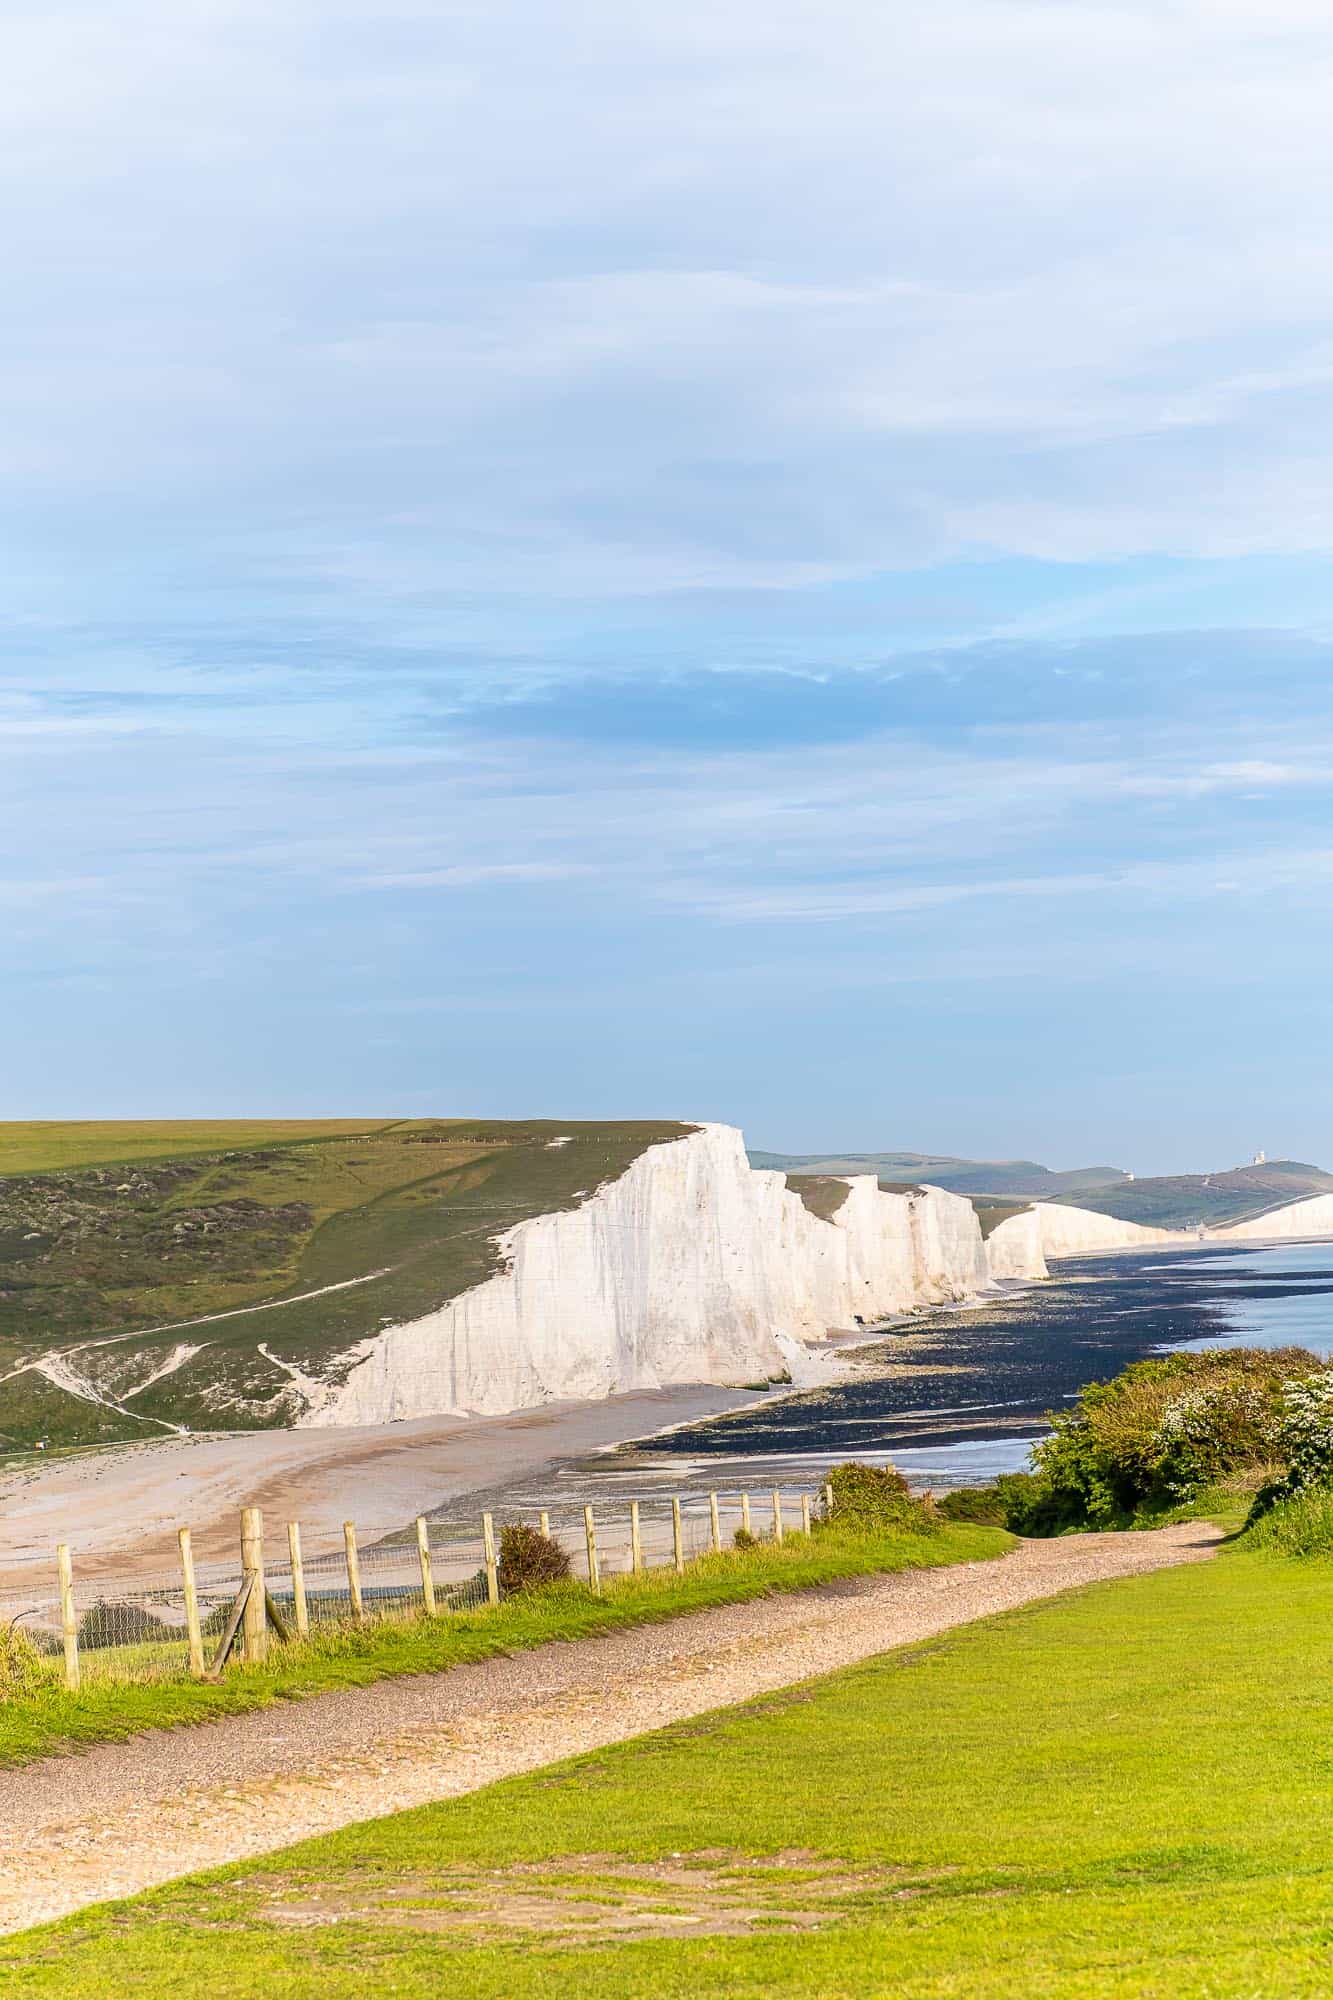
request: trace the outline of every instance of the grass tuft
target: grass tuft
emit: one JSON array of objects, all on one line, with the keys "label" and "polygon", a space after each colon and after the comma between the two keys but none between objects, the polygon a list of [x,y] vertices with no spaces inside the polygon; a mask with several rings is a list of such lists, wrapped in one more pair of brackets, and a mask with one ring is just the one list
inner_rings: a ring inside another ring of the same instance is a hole
[{"label": "grass tuft", "polygon": [[1247,1527],[1244,1537],[1245,1548],[1299,1558],[1333,1557],[1333,1487],[1321,1483],[1276,1504]]}]

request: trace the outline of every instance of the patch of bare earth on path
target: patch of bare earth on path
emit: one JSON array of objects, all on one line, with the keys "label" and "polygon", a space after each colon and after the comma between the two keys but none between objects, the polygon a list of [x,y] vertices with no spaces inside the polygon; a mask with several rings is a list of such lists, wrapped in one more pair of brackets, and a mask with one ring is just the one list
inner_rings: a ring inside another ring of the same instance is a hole
[{"label": "patch of bare earth on path", "polygon": [[[11,1932],[207,1868],[255,1857],[352,1824],[466,1794],[499,1780],[784,1690],[883,1653],[1087,1585],[1208,1558],[1222,1536],[1208,1524],[1190,1523],[1148,1533],[1090,1535],[1027,1543],[1005,1556],[980,1562],[861,1578],[830,1588],[770,1597],[426,1675],[335,1692],[0,1772],[0,1820],[9,1835],[0,1856],[0,1931]],[[531,1884],[511,1896],[550,1898]]]},{"label": "patch of bare earth on path", "polygon": [[585,1943],[611,1939],[682,1936],[745,1936],[760,1931],[811,1931],[839,1921],[867,1899],[914,1897],[932,1886],[937,1876],[883,1865],[857,1866],[795,1850],[758,1858],[719,1849],[636,1863],[611,1855],[574,1855],[539,1864],[515,1864],[491,1870],[459,1869],[406,1878],[368,1894],[364,1881],[332,1877],[292,1882],[258,1875],[230,1885],[259,1895],[249,1917],[282,1928],[309,1929],[348,1924],[450,1936],[471,1942],[491,1942],[516,1933],[539,1935],[546,1943]]}]

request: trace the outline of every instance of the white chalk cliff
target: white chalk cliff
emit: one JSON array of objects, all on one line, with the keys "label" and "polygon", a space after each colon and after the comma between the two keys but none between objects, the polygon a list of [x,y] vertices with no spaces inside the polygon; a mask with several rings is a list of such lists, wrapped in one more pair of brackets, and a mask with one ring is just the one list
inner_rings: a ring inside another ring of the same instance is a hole
[{"label": "white chalk cliff", "polygon": [[1034,1205],[998,1224],[986,1241],[988,1264],[992,1278],[998,1280],[1045,1278],[1049,1275],[1042,1235],[1041,1218]]},{"label": "white chalk cliff", "polygon": [[[436,1413],[496,1414],[557,1399],[583,1399],[684,1382],[741,1383],[807,1367],[808,1348],[835,1330],[925,1304],[964,1300],[988,1288],[993,1268],[970,1201],[929,1186],[906,1195],[882,1192],[873,1176],[848,1178],[846,1198],[829,1221],[812,1214],[781,1173],[751,1169],[739,1130],[708,1123],[683,1138],[650,1146],[619,1176],[574,1207],[524,1221],[498,1239],[505,1263],[497,1274],[420,1319],[386,1328],[358,1345],[342,1383],[321,1389],[301,1422],[317,1425],[366,1424]],[[1030,1230],[1011,1234],[1001,1251],[1005,1277],[1044,1275],[1039,1242]]]},{"label": "white chalk cliff", "polygon": [[1234,1241],[1272,1241],[1333,1236],[1333,1195],[1320,1195],[1289,1204],[1237,1224],[1208,1230],[1209,1240]]},{"label": "white chalk cliff", "polygon": [[1034,1218],[1043,1257],[1049,1261],[1123,1248],[1150,1247],[1155,1244],[1185,1244],[1196,1240],[1186,1233],[1141,1225],[1099,1212],[1061,1204],[1038,1202],[1030,1210],[999,1225],[989,1240],[993,1255],[997,1238]]}]

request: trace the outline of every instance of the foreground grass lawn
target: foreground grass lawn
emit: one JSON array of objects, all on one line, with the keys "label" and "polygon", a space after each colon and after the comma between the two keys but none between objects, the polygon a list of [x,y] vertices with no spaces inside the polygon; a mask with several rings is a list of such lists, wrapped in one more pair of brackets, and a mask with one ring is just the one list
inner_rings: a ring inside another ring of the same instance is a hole
[{"label": "foreground grass lawn", "polygon": [[778,1697],[444,1805],[373,1824],[0,1944],[0,1983],[8,1995],[210,1995],[212,2000],[341,2000],[365,1993],[554,2000],[628,1996],[742,1995],[950,2000],[994,1995],[1099,2000],[1326,1995],[1333,1986],[1333,1566],[1226,1552],[1211,1564],[1117,1583],[1021,1611]]},{"label": "foreground grass lawn", "polygon": [[397,1676],[438,1671],[559,1640],[571,1640],[777,1592],[794,1591],[847,1577],[993,1558],[1014,1546],[1014,1538],[1000,1529],[948,1524],[929,1534],[825,1531],[690,1560],[681,1576],[666,1568],[609,1580],[601,1597],[577,1583],[503,1603],[499,1608],[333,1629],[289,1647],[273,1644],[264,1668],[232,1667],[218,1685],[182,1679],[119,1683],[88,1680],[79,1695],[69,1695],[53,1676],[49,1685],[29,1697],[0,1700],[0,1766],[20,1764],[69,1747],[123,1738],[155,1728],[210,1720],[328,1691]]}]

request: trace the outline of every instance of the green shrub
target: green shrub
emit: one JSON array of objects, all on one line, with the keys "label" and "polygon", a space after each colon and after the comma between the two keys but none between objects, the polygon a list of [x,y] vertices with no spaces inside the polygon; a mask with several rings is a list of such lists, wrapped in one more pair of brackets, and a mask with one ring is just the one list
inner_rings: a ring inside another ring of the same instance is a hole
[{"label": "green shrub", "polygon": [[944,1495],[937,1503],[940,1514],[946,1520],[993,1526],[1006,1526],[1004,1503],[997,1482],[993,1481],[989,1484],[956,1489]]},{"label": "green shrub", "polygon": [[[1052,1415],[1053,1433],[1033,1450],[1035,1488],[1014,1496],[1015,1510],[1005,1523],[1019,1533],[1051,1533],[1068,1527],[1124,1525],[1142,1511],[1164,1511],[1211,1484],[1286,1463],[1293,1435],[1287,1395],[1295,1381],[1323,1380],[1329,1365],[1305,1349],[1232,1349],[1182,1352],[1133,1364],[1111,1382],[1086,1386],[1072,1409]],[[1021,1527],[1016,1514],[1025,1514],[1034,1525]]]},{"label": "green shrub", "polygon": [[733,1546],[736,1550],[744,1551],[759,1547],[759,1538],[750,1530],[742,1526],[736,1529],[733,1536]]},{"label": "green shrub", "polygon": [[11,1700],[35,1695],[51,1684],[51,1669],[31,1637],[16,1623],[2,1623],[0,1627],[0,1699]]},{"label": "green shrub", "polygon": [[832,1509],[825,1502],[820,1509],[818,1524],[869,1533],[894,1528],[915,1532],[928,1532],[936,1525],[934,1508],[912,1498],[906,1479],[892,1466],[874,1467],[850,1461],[834,1468],[825,1481],[832,1494]]},{"label": "green shrub", "polygon": [[78,1640],[80,1647],[94,1649],[179,1639],[182,1635],[180,1628],[174,1628],[134,1601],[97,1600],[79,1621]]},{"label": "green shrub", "polygon": [[1294,1379],[1283,1384],[1278,1429],[1278,1450],[1285,1471],[1259,1489],[1251,1513],[1251,1520],[1257,1519],[1277,1503],[1313,1487],[1333,1484],[1333,1371]]},{"label": "green shrub", "polygon": [[938,1502],[938,1510],[943,1519],[989,1526],[1004,1526],[1011,1532],[1034,1537],[1055,1535],[1071,1524],[1066,1513],[1041,1478],[1028,1472],[1001,1474],[987,1486],[955,1490]]},{"label": "green shrub", "polygon": [[568,1579],[572,1573],[569,1555],[558,1542],[526,1523],[510,1523],[502,1526],[497,1568],[500,1588],[503,1596],[510,1596]]}]

